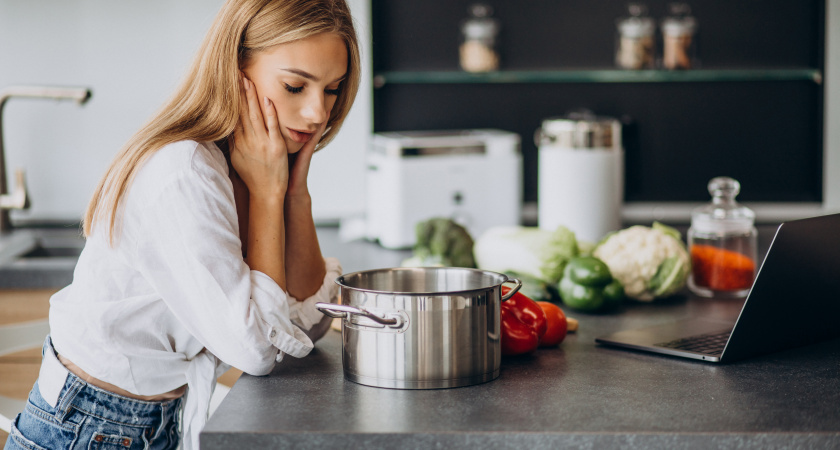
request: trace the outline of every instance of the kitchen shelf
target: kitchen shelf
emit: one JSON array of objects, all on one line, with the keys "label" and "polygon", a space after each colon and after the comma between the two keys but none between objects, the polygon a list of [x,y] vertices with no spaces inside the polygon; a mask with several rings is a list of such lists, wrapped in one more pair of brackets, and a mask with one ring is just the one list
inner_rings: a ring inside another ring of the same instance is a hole
[{"label": "kitchen shelf", "polygon": [[818,84],[822,84],[822,74],[820,70],[808,68],[802,69],[700,69],[680,71],[656,70],[618,70],[612,69],[590,70],[540,70],[502,71],[483,73],[473,73],[461,71],[393,71],[377,73],[374,78],[374,87],[380,88],[387,84],[509,84],[532,83],[658,83],[701,82],[810,81]]}]

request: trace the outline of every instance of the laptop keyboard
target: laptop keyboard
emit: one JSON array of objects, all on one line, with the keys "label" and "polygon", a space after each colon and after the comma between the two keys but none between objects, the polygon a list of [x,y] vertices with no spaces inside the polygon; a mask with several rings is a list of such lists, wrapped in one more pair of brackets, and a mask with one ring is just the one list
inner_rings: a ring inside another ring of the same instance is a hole
[{"label": "laptop keyboard", "polygon": [[717,355],[722,352],[731,334],[731,330],[720,333],[700,335],[683,338],[672,341],[656,344],[656,346],[688,351],[710,355]]}]

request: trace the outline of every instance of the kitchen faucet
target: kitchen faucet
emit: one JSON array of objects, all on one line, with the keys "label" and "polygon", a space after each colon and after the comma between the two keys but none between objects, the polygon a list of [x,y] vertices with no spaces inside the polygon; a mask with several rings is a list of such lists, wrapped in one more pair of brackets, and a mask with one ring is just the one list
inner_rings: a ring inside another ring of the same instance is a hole
[{"label": "kitchen faucet", "polygon": [[5,87],[0,93],[0,233],[11,230],[10,209],[25,209],[29,207],[29,201],[25,183],[25,175],[23,169],[16,170],[14,192],[9,193],[6,178],[6,164],[3,143],[3,110],[7,101],[12,97],[29,98],[37,98],[61,100],[75,100],[80,106],[91,98],[91,89],[83,87],[31,86],[20,86]]}]

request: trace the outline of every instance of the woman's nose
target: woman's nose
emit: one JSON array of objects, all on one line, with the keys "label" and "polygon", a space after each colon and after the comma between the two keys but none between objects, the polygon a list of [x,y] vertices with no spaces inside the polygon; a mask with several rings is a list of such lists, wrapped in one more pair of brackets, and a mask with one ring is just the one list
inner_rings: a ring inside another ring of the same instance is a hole
[{"label": "woman's nose", "polygon": [[327,120],[328,115],[325,95],[317,93],[308,98],[302,109],[301,114],[305,119],[311,123],[315,123],[320,124]]}]

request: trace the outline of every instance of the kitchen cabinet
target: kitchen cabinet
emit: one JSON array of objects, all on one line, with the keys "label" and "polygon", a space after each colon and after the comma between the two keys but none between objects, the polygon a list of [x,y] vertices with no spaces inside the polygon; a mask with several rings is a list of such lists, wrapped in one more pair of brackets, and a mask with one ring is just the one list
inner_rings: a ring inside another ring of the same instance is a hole
[{"label": "kitchen cabinet", "polygon": [[[29,393],[39,374],[43,337],[37,334],[38,330],[48,330],[49,299],[58,289],[0,289],[0,381],[0,420],[11,420],[24,406]],[[0,448],[8,437],[8,432],[0,428]],[[15,339],[9,339],[9,333],[14,333]]]},{"label": "kitchen cabinet", "polygon": [[[707,200],[706,182],[717,175],[729,175],[742,182],[741,201],[765,204],[821,205],[825,200],[824,95],[826,1],[725,2],[721,1],[688,2],[699,23],[698,40],[700,67],[679,72],[660,70],[626,71],[613,68],[615,18],[625,15],[626,1],[588,2],[584,0],[509,2],[489,1],[502,25],[500,40],[501,71],[474,75],[458,68],[459,23],[465,16],[470,0],[421,2],[372,0],[374,128],[375,132],[414,129],[498,128],[516,132],[522,137],[524,202],[537,202],[537,149],[532,137],[543,119],[583,108],[622,120],[626,155],[625,204],[695,204]],[[651,15],[659,20],[666,15],[668,1],[647,1]]]}]

